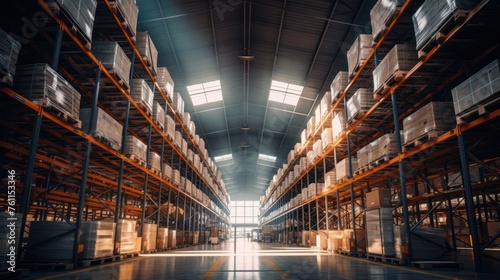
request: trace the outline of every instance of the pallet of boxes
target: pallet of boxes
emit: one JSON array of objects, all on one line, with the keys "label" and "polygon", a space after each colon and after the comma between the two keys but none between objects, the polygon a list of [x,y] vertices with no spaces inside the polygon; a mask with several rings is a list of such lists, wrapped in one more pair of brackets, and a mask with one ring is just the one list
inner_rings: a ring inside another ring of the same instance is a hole
[{"label": "pallet of boxes", "polygon": [[385,189],[377,189],[367,193],[366,194],[365,224],[366,232],[366,250],[367,258],[370,259],[380,261],[384,261],[388,258],[395,258],[393,227],[393,209],[391,206],[391,190]]}]

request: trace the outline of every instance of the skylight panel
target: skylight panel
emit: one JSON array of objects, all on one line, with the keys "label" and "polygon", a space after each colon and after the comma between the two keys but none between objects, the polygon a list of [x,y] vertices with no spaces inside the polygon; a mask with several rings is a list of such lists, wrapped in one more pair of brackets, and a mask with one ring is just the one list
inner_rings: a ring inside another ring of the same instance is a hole
[{"label": "skylight panel", "polygon": [[190,96],[194,106],[196,106],[215,102],[223,100],[221,89],[220,80],[208,82],[205,83],[188,86],[187,87],[188,92]]},{"label": "skylight panel", "polygon": [[300,98],[301,94],[303,90],[303,86],[296,85],[277,81],[273,80],[271,86],[269,100],[275,102],[284,103],[292,106],[296,106]]}]

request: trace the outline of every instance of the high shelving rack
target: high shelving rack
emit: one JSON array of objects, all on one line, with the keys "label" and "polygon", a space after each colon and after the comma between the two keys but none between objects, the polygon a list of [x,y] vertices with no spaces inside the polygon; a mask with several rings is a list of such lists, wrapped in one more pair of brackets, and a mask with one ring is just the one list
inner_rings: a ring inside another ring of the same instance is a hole
[{"label": "high shelving rack", "polygon": [[[335,162],[347,158],[350,165],[357,150],[387,132],[400,130],[400,121],[461,80],[464,74],[470,75],[471,71],[499,56],[500,39],[494,30],[499,23],[495,16],[500,8],[496,1],[483,1],[449,30],[438,44],[433,45],[419,60],[409,72],[378,97],[374,106],[347,126],[340,136],[298,176],[284,189],[280,190],[285,179],[318,139],[332,114],[339,110],[345,110],[344,105],[355,88],[366,86],[372,78],[371,71],[378,63],[378,56],[384,54],[396,43],[412,41],[411,16],[423,1],[406,1],[375,44],[367,59],[363,62],[339,97],[323,117],[320,123],[295,156],[283,169],[283,174],[274,184],[270,184],[269,191],[261,202],[260,224],[275,225],[277,235],[276,240],[291,243],[297,242],[297,232],[353,229],[353,245],[350,254],[357,256],[364,255],[361,245],[365,240],[356,237],[356,229],[364,229],[365,193],[376,187],[393,189],[393,211],[396,224],[406,225],[407,241],[414,227],[425,222],[427,226],[436,227],[443,225],[442,217],[448,217],[452,243],[449,252],[455,252],[458,247],[470,247],[473,251],[475,271],[482,271],[482,253],[499,235],[487,240],[479,225],[489,221],[498,221],[499,155],[494,142],[499,133],[495,120],[500,114],[497,106],[491,112],[459,125],[436,138],[403,151],[400,138],[397,142],[398,155],[372,168],[356,172],[350,168],[351,175],[324,189],[322,193],[314,195],[291,207],[287,203],[311,183],[324,182],[324,175],[335,167]],[[458,171],[463,175],[463,188],[453,189],[449,187],[448,174]],[[482,177],[480,182],[471,185],[468,166],[481,166]],[[401,263],[412,264],[411,242],[408,243],[408,256]],[[381,117],[373,117],[375,112],[381,109],[391,111]],[[459,236],[464,229],[468,231],[466,240]],[[465,224],[453,226],[453,217]],[[363,126],[369,119],[371,127]],[[413,197],[406,197],[409,191]]]},{"label": "high shelving rack", "polygon": [[[2,163],[3,171],[13,167],[20,178],[16,186],[19,204],[17,210],[23,214],[22,231],[28,231],[27,218],[28,213],[35,220],[46,220],[49,216],[57,220],[74,221],[77,233],[82,220],[120,219],[124,218],[137,220],[141,224],[149,222],[181,232],[179,246],[187,246],[191,241],[187,238],[195,232],[220,231],[229,226],[229,200],[223,184],[219,182],[213,169],[180,114],[176,112],[165,90],[159,86],[153,74],[141,56],[134,42],[135,38],[125,28],[111,2],[107,0],[98,1],[101,9],[107,11],[111,24],[95,22],[93,35],[119,42],[131,60],[130,86],[135,78],[146,79],[153,88],[155,98],[175,120],[177,129],[188,142],[189,147],[198,155],[206,170],[206,174],[194,166],[174,143],[130,95],[131,89],[124,86],[93,54],[88,43],[82,39],[60,15],[56,15],[45,1],[39,0],[37,5],[26,6],[24,12],[35,14],[41,12],[48,17],[46,25],[40,28],[36,36],[22,47],[33,51],[26,61],[47,62],[82,94],[82,106],[102,109],[123,125],[121,150],[117,151],[79,128],[78,124],[32,102],[5,85],[0,87],[2,98],[0,123],[3,135],[0,144],[3,156]],[[181,185],[153,170],[147,165],[124,156],[126,134],[135,136],[148,145],[147,149],[158,153],[165,163],[178,170],[208,197],[208,201],[201,201]],[[123,103],[124,117],[120,119],[107,105],[111,102]],[[74,240],[73,264],[78,265],[78,238]],[[89,132],[93,130],[96,121],[94,116]],[[19,247],[19,256],[23,254],[25,248]],[[139,236],[143,236],[142,227]]]}]

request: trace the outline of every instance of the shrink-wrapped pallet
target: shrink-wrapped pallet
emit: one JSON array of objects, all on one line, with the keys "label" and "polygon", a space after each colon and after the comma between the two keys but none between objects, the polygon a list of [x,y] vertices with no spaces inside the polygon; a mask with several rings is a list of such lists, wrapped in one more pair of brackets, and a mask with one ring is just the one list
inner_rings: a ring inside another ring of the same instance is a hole
[{"label": "shrink-wrapped pallet", "polygon": [[153,107],[152,114],[153,120],[160,128],[164,132],[166,131],[165,122],[165,111],[158,101],[153,103]]},{"label": "shrink-wrapped pallet", "polygon": [[187,152],[186,156],[188,161],[191,163],[193,163],[194,159],[194,152],[190,149],[188,149]]},{"label": "shrink-wrapped pallet", "polygon": [[[434,260],[445,255],[448,251],[445,246],[444,232],[442,228],[434,228],[417,226],[414,230],[411,231],[412,259],[416,261],[430,260]],[[405,227],[401,225],[394,225],[394,234],[395,254],[396,258],[401,259],[405,258],[403,247],[409,243],[406,234]]]},{"label": "shrink-wrapped pallet", "polygon": [[362,64],[367,60],[368,56],[372,50],[372,45],[373,39],[371,34],[359,34],[348,51],[347,52],[348,69],[349,77],[353,77],[355,73]]},{"label": "shrink-wrapped pallet", "polygon": [[12,86],[13,81],[13,77],[16,72],[16,67],[17,61],[21,47],[21,44],[14,39],[9,35],[0,28],[0,83],[4,83]]},{"label": "shrink-wrapped pallet", "polygon": [[290,163],[293,161],[296,156],[296,151],[294,150],[290,150],[290,152],[288,154],[287,158],[287,162]]},{"label": "shrink-wrapped pallet", "polygon": [[324,150],[331,146],[333,143],[333,135],[332,128],[326,128],[322,131],[321,135],[322,145],[322,149]]},{"label": "shrink-wrapped pallet", "polygon": [[323,140],[319,139],[315,141],[313,145],[313,155],[314,159],[316,159],[320,156],[321,156],[323,149],[322,145],[322,141]]},{"label": "shrink-wrapped pallet", "polygon": [[307,170],[308,162],[308,158],[305,156],[300,159],[300,168],[302,173],[306,171],[304,170]]},{"label": "shrink-wrapped pallet", "polygon": [[94,41],[92,44],[92,52],[98,60],[100,60],[103,66],[109,71],[113,72],[119,80],[123,81],[124,85],[128,88],[130,84],[130,80],[129,79],[130,75],[131,63],[129,59],[117,42],[109,41]]},{"label": "shrink-wrapped pallet", "polygon": [[334,114],[334,116],[332,120],[332,135],[333,139],[336,139],[346,128],[345,115],[344,111],[335,111]]},{"label": "shrink-wrapped pallet", "polygon": [[[350,174],[348,158],[345,158],[337,163],[335,167],[336,173],[336,180],[340,180],[344,178],[350,178]],[[356,170],[357,168],[357,160],[354,158],[352,158],[352,171]]]},{"label": "shrink-wrapped pallet", "polygon": [[195,121],[190,121],[188,127],[188,129],[192,137],[193,135],[193,138],[196,133],[196,126],[194,122]]},{"label": "shrink-wrapped pallet", "polygon": [[305,200],[309,197],[309,192],[308,194],[309,189],[307,188],[303,188],[301,191],[302,198]]},{"label": "shrink-wrapped pallet", "polygon": [[393,224],[392,208],[376,208],[374,209],[366,210],[365,213],[366,224],[365,222],[366,231],[367,249],[367,253],[381,255],[390,257],[395,255],[394,245]]},{"label": "shrink-wrapped pallet", "polygon": [[494,96],[498,96],[498,92],[500,91],[500,69],[499,62],[500,60],[496,59],[470,77],[452,90],[452,94],[455,113],[457,115],[467,112],[469,108],[474,108],[476,104],[479,104],[490,99]]},{"label": "shrink-wrapped pallet", "polygon": [[17,92],[36,104],[40,105],[45,108],[52,108],[66,115],[73,120],[79,120],[80,104],[81,95],[65,80],[55,71],[46,64],[32,64],[28,65],[18,65],[17,72],[14,88]]},{"label": "shrink-wrapped pallet", "polygon": [[324,184],[325,188],[329,188],[331,186],[335,185],[336,175],[336,174],[335,170],[331,170],[325,174],[324,179]]},{"label": "shrink-wrapped pallet", "polygon": [[348,72],[346,71],[339,71],[332,82],[330,86],[331,98],[332,103],[333,103],[339,98],[341,94],[346,88],[348,84]]},{"label": "shrink-wrapped pallet", "polygon": [[186,156],[187,156],[188,147],[188,143],[187,143],[186,139],[183,138],[182,141],[182,145],[181,150],[183,155]]},{"label": "shrink-wrapped pallet", "polygon": [[[71,260],[73,256],[73,249],[75,234],[74,224],[72,225],[66,222],[44,221],[34,221],[30,223],[30,232],[25,256],[26,260],[60,261]],[[81,229],[78,233],[80,240],[81,234]]]},{"label": "shrink-wrapped pallet", "polygon": [[172,169],[170,165],[165,163],[164,165],[163,163],[163,178],[170,180],[172,179]]},{"label": "shrink-wrapped pallet", "polygon": [[148,168],[149,168],[158,172],[162,171],[161,170],[162,159],[161,159],[160,155],[155,152],[150,151],[149,154]]},{"label": "shrink-wrapped pallet", "polygon": [[89,43],[92,41],[92,36],[93,28],[95,17],[95,13],[97,5],[97,0],[55,0],[59,7],[64,13],[78,29],[84,36]]},{"label": "shrink-wrapped pallet", "polygon": [[363,88],[359,88],[347,102],[347,121],[349,122],[357,117],[363,114],[371,108],[375,103],[372,92],[370,89]]},{"label": "shrink-wrapped pallet", "polygon": [[416,51],[414,45],[406,44],[396,44],[382,60],[373,72],[374,88],[374,93],[378,93],[385,85],[389,85],[393,83],[398,81],[404,75],[418,62],[418,56]]},{"label": "shrink-wrapped pallet", "polygon": [[177,247],[177,232],[178,231],[169,229],[168,232],[168,248],[173,248]]},{"label": "shrink-wrapped pallet", "polygon": [[180,171],[177,169],[173,169],[172,176],[173,176],[172,178],[173,182],[179,185],[181,184],[181,178]]},{"label": "shrink-wrapped pallet", "polygon": [[146,163],[147,157],[147,145],[134,136],[130,135],[128,135],[126,139],[126,146],[125,155],[130,158],[134,160],[141,161],[145,163]]},{"label": "shrink-wrapped pallet", "polygon": [[319,127],[321,122],[322,116],[321,106],[319,105],[318,105],[315,110],[314,117],[315,127]]},{"label": "shrink-wrapped pallet", "polygon": [[307,134],[307,128],[305,129],[301,132],[301,145],[304,146],[308,139],[306,136]]},{"label": "shrink-wrapped pallet", "polygon": [[328,113],[331,107],[332,103],[331,93],[330,91],[326,91],[323,96],[320,104],[322,115],[323,116],[327,113]]},{"label": "shrink-wrapped pallet", "polygon": [[113,0],[115,1],[110,1],[110,3],[114,9],[118,11],[118,12],[123,18],[124,25],[129,32],[134,36],[136,33],[138,16],[139,10],[135,0]]},{"label": "shrink-wrapped pallet", "polygon": [[[0,212],[0,236],[2,237],[0,240],[0,272],[5,271],[12,266],[6,262],[10,261],[10,256],[7,255],[12,253],[11,247],[15,247],[15,251],[19,248],[21,233],[21,228],[22,214],[16,213],[11,214],[10,212]],[[11,224],[14,223],[14,225]]]},{"label": "shrink-wrapped pallet", "polygon": [[159,229],[158,227],[158,236],[157,249],[161,250],[162,249],[167,249],[168,247],[168,228],[164,228],[160,227]]},{"label": "shrink-wrapped pallet", "polygon": [[144,108],[144,109],[152,115],[153,111],[154,94],[153,93],[151,89],[147,83],[144,79],[134,79],[133,84],[134,82],[133,89],[131,95],[134,101]]},{"label": "shrink-wrapped pallet", "polygon": [[457,10],[468,10],[474,8],[482,0],[449,0],[445,1],[439,0],[426,0],[415,13],[412,18],[416,41],[417,50],[419,50],[429,41],[448,19],[452,17]]},{"label": "shrink-wrapped pallet", "polygon": [[294,170],[295,178],[298,178],[301,174],[300,164],[301,163],[297,164],[294,166]]},{"label": "shrink-wrapped pallet", "polygon": [[361,168],[380,160],[385,160],[393,157],[397,155],[396,135],[392,133],[386,134],[368,144],[359,150],[357,154],[358,158],[358,167]]},{"label": "shrink-wrapped pallet", "polygon": [[311,117],[308,121],[306,127],[306,139],[308,139],[314,134],[316,126],[315,125],[315,118],[316,117],[312,116]]},{"label": "shrink-wrapped pallet", "polygon": [[169,115],[165,115],[165,132],[168,138],[172,140],[174,140],[176,131],[175,128],[175,123],[174,119],[170,116]]},{"label": "shrink-wrapped pallet", "polygon": [[174,82],[167,68],[165,67],[158,67],[157,70],[157,74],[156,79],[159,86],[160,87],[166,90],[168,98],[172,101],[174,100]]},{"label": "shrink-wrapped pallet", "polygon": [[181,95],[178,93],[174,93],[173,98],[173,104],[174,110],[182,116],[184,112],[184,102]]},{"label": "shrink-wrapped pallet", "polygon": [[183,138],[181,132],[176,130],[175,132],[174,143],[176,147],[180,149],[181,147],[182,149],[182,142]]},{"label": "shrink-wrapped pallet", "polygon": [[95,221],[82,221],[81,228],[82,233],[79,242],[83,244],[84,248],[83,252],[79,256],[80,259],[94,259],[98,258],[111,256],[113,255],[114,247],[115,223],[111,222]]},{"label": "shrink-wrapped pallet", "polygon": [[157,70],[158,51],[157,50],[148,32],[138,32],[136,38],[136,46],[143,59],[147,62],[148,66],[151,67],[153,74],[156,74]]},{"label": "shrink-wrapped pallet", "polygon": [[86,132],[90,133],[96,138],[102,141],[109,146],[114,149],[118,151],[120,150],[122,142],[122,132],[123,126],[117,121],[100,108],[97,108],[95,131],[89,131],[90,125],[91,112],[92,108],[84,108],[80,110],[79,117],[82,123],[82,130]]},{"label": "shrink-wrapped pallet", "polygon": [[143,226],[142,237],[142,241],[144,245],[143,250],[146,251],[151,251],[156,249],[157,241],[157,224],[143,223],[142,226]]},{"label": "shrink-wrapped pallet", "polygon": [[191,117],[189,112],[184,112],[182,115],[182,120],[184,124],[184,125],[188,126],[191,120]]},{"label": "shrink-wrapped pallet", "polygon": [[136,221],[134,220],[119,219],[116,225],[117,229],[116,231],[117,233],[116,240],[119,246],[119,254],[126,254],[136,252],[136,240],[137,234],[135,230],[136,225]]},{"label": "shrink-wrapped pallet", "polygon": [[431,102],[415,112],[403,120],[404,138],[404,143],[407,144],[419,139],[427,137],[425,140],[429,138],[434,138],[455,127],[456,123],[453,110],[453,104],[450,102]]},{"label": "shrink-wrapped pallet", "polygon": [[383,32],[385,31],[394,17],[399,11],[399,9],[405,2],[405,0],[379,0],[373,7],[370,12],[371,23],[372,31],[372,36],[374,41],[378,41]]}]

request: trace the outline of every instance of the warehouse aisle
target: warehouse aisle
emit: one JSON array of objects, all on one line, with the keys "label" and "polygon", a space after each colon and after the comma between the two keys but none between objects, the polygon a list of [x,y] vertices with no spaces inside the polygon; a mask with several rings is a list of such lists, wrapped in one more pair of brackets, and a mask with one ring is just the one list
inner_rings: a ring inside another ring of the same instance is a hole
[{"label": "warehouse aisle", "polygon": [[364,259],[347,257],[295,246],[287,246],[275,243],[270,244],[251,242],[246,239],[237,239],[236,254],[234,254],[234,244],[231,240],[219,245],[199,245],[176,250],[144,255],[137,258],[122,261],[73,271],[32,272],[29,277],[23,279],[100,279],[104,280],[121,279],[129,280],[144,279],[207,279],[250,279],[255,280],[284,279],[413,279],[498,279],[492,274],[483,273],[479,274],[458,269],[430,270],[419,270],[371,262]]}]

